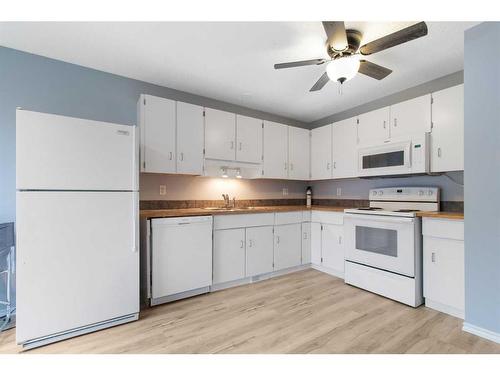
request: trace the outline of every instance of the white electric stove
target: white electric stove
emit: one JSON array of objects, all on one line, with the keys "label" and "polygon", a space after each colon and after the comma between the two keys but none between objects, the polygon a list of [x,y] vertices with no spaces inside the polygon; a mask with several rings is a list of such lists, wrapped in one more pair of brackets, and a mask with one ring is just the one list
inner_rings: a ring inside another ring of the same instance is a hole
[{"label": "white electric stove", "polygon": [[345,282],[415,307],[423,304],[422,287],[422,244],[421,219],[415,214],[419,211],[439,211],[439,188],[431,187],[395,187],[391,188],[371,189],[369,195],[369,206],[364,208],[346,209],[344,218],[345,248]]}]

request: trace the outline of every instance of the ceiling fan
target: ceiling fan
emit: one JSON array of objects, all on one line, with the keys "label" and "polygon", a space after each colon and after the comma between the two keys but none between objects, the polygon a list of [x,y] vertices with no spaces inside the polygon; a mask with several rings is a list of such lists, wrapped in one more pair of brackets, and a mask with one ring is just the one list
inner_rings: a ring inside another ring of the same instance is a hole
[{"label": "ceiling fan", "polygon": [[343,21],[324,21],[322,23],[327,36],[326,47],[330,60],[322,58],[284,63],[274,65],[274,69],[279,69],[311,65],[320,65],[326,63],[326,71],[312,87],[309,91],[317,91],[322,89],[329,80],[338,81],[340,85],[352,78],[358,73],[380,80],[388,76],[392,70],[365,60],[362,56],[369,55],[427,35],[428,31],[427,26],[425,22],[420,22],[370,42],[360,47],[362,36],[360,31],[352,29],[346,29]]}]

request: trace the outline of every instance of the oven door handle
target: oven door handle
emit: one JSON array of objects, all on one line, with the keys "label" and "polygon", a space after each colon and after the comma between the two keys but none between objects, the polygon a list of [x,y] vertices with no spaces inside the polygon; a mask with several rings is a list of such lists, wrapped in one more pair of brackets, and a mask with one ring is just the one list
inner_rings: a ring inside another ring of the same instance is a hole
[{"label": "oven door handle", "polygon": [[386,215],[370,215],[356,214],[352,214],[346,213],[344,219],[350,219],[354,221],[359,220],[377,222],[401,223],[413,223],[415,220],[415,218],[405,217],[393,217]]}]

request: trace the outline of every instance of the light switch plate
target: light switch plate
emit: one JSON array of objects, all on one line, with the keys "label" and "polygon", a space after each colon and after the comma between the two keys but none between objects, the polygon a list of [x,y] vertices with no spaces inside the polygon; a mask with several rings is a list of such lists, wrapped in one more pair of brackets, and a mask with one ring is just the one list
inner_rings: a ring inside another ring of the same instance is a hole
[{"label": "light switch plate", "polygon": [[342,194],[342,190],[339,186],[336,191],[336,195],[339,196],[343,195]]},{"label": "light switch plate", "polygon": [[162,195],[166,195],[166,185],[160,185],[160,187],[159,194]]},{"label": "light switch plate", "polygon": [[282,191],[283,196],[287,196],[288,194],[288,188],[283,188]]}]

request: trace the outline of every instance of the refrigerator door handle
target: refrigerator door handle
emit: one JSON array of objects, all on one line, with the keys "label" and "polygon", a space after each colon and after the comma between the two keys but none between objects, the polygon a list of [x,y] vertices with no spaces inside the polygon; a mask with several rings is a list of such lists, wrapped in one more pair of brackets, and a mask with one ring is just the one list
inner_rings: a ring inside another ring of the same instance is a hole
[{"label": "refrigerator door handle", "polygon": [[139,205],[138,192],[134,192],[133,195],[134,202],[133,203],[134,207],[133,222],[133,243],[132,252],[136,253],[137,251],[138,253],[139,245],[139,236],[140,238],[139,229],[140,231],[139,224],[138,215],[139,209]]}]

